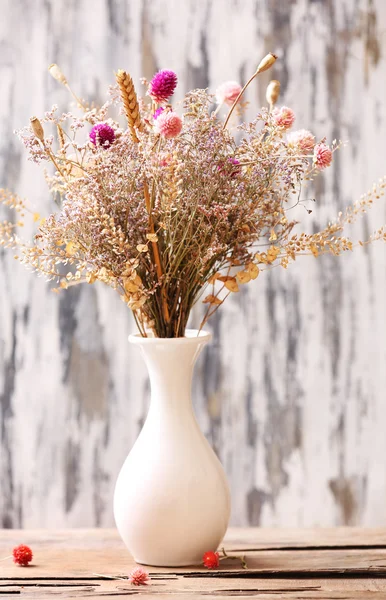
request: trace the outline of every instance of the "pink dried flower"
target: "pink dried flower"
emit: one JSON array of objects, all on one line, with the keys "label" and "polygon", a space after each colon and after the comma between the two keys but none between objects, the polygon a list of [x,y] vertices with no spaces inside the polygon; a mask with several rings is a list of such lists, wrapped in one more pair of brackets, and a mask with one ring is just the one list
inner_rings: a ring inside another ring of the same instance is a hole
[{"label": "pink dried flower", "polygon": [[166,138],[172,138],[177,136],[181,132],[182,126],[182,121],[178,114],[172,111],[164,111],[155,121],[154,127],[156,132]]},{"label": "pink dried flower", "polygon": [[143,585],[147,585],[147,584],[149,580],[149,576],[148,572],[141,567],[135,567],[129,574],[129,581],[134,585],[139,586]]},{"label": "pink dried flower", "polygon": [[113,128],[109,125],[105,123],[99,123],[93,127],[89,135],[91,142],[95,145],[106,147],[110,146],[114,142],[115,138],[115,132]]},{"label": "pink dried flower", "polygon": [[242,89],[239,83],[233,81],[225,82],[218,87],[216,91],[216,99],[219,104],[224,104],[232,106]]},{"label": "pink dried flower", "polygon": [[155,74],[150,84],[148,93],[155,101],[159,103],[167,101],[171,97],[174,92],[177,85],[177,77],[176,73],[170,70],[162,70]]},{"label": "pink dried flower", "polygon": [[331,165],[332,159],[332,151],[326,143],[322,142],[315,146],[314,150],[313,163],[317,169],[322,170],[326,168]]},{"label": "pink dried flower", "polygon": [[275,108],[272,113],[275,124],[278,126],[288,129],[291,127],[295,120],[295,115],[292,109],[285,106],[280,107],[282,108]]},{"label": "pink dried flower", "polygon": [[296,148],[300,151],[304,153],[308,153],[313,151],[315,144],[315,138],[310,131],[303,129],[297,131],[289,133],[287,139],[288,145],[292,146]]}]

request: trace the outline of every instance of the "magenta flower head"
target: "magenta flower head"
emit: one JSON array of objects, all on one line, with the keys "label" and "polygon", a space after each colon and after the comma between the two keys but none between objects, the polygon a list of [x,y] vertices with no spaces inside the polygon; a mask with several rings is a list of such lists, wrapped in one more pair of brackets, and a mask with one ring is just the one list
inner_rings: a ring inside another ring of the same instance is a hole
[{"label": "magenta flower head", "polygon": [[154,113],[153,115],[153,119],[157,119],[162,113],[165,109],[163,107],[159,107]]},{"label": "magenta flower head", "polygon": [[96,146],[102,146],[106,148],[114,142],[115,138],[115,132],[113,128],[109,125],[105,123],[101,123],[94,126],[93,127],[89,135],[91,142]]},{"label": "magenta flower head", "polygon": [[177,74],[170,70],[162,70],[156,73],[150,83],[148,92],[149,94],[155,102],[160,103],[167,101],[171,97],[174,92],[177,85]]},{"label": "magenta flower head", "polygon": [[230,178],[233,178],[239,174],[241,170],[240,161],[232,157],[227,157],[227,164],[221,163],[217,168],[220,173],[225,174],[229,174]]}]

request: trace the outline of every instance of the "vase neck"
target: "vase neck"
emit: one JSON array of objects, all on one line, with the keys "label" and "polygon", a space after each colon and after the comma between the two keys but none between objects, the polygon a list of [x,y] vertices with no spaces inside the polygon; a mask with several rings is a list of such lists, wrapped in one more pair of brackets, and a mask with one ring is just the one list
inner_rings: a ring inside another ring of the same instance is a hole
[{"label": "vase neck", "polygon": [[189,330],[189,337],[181,338],[141,338],[137,336],[131,336],[130,341],[140,346],[143,355],[147,366],[151,385],[151,402],[152,408],[157,406],[161,407],[166,405],[178,411],[191,405],[191,385],[194,367],[196,361],[201,351],[210,338],[209,334],[202,333],[198,337],[196,332]]}]

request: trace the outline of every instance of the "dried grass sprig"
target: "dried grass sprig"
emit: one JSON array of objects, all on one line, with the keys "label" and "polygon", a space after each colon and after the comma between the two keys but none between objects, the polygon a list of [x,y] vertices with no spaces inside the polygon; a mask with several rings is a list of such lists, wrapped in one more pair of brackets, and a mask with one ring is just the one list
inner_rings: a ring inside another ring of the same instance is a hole
[{"label": "dried grass sprig", "polygon": [[242,97],[247,88],[254,79],[261,73],[271,68],[277,59],[277,56],[272,53],[268,53],[259,64],[254,74],[250,78],[244,86],[238,95],[231,108],[224,123],[223,128],[225,129],[234,110],[241,97]]}]

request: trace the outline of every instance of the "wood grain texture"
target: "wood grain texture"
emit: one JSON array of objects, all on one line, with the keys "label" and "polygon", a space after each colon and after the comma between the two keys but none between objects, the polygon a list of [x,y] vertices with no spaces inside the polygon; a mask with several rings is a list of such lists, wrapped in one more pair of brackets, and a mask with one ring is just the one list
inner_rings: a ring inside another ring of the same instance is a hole
[{"label": "wood grain texture", "polygon": [[[309,230],[323,225],[350,201],[356,199],[385,171],[384,144],[386,129],[386,3],[381,0],[293,0],[285,3],[278,0],[84,0],[80,2],[3,0],[0,24],[0,183],[30,198],[34,209],[45,214],[53,208],[40,170],[27,161],[22,147],[11,131],[24,125],[32,114],[41,114],[55,102],[65,109],[69,101],[67,93],[47,73],[48,64],[57,62],[79,95],[101,101],[118,68],[127,69],[138,84],[140,75],[150,77],[156,68],[172,68],[179,74],[178,101],[187,89],[197,86],[213,89],[225,79],[245,80],[267,50],[280,55],[273,72],[263,74],[249,92],[250,114],[264,101],[265,85],[272,76],[282,82],[282,102],[295,110],[299,127],[309,128],[319,137],[350,139],[350,145],[339,153],[331,170],[308,192],[318,200],[310,217],[301,206],[295,214]],[[198,365],[195,381],[195,406],[200,425],[222,460],[231,483],[233,502],[233,525],[333,526],[339,524],[386,525],[386,402],[385,247],[379,244],[343,257],[300,260],[286,272],[275,269],[230,298],[211,323],[215,340]],[[94,285],[73,289],[57,297],[42,280],[30,275],[7,253],[0,251],[0,524],[4,527],[112,526],[112,492],[116,476],[146,417],[149,392],[145,369],[137,350],[128,346],[127,337],[135,326],[127,310],[113,292]],[[383,201],[354,228],[353,235],[364,237],[386,219]],[[199,308],[191,323],[198,324]]]},{"label": "wood grain texture", "polygon": [[[368,530],[337,528],[322,532],[318,529],[292,530],[246,528],[229,530],[224,543],[227,552],[233,552],[233,540],[238,539],[243,547],[248,566],[247,570],[240,569],[239,561],[229,559],[221,562],[219,570],[210,571],[199,565],[188,568],[148,568],[150,579],[148,587],[134,588],[127,580],[127,576],[135,564],[123,545],[116,531],[100,529],[96,530],[50,531],[0,530],[0,551],[6,554],[20,538],[33,548],[34,557],[30,567],[22,568],[4,560],[0,566],[0,595],[18,594],[22,597],[50,598],[54,595],[65,598],[78,597],[90,598],[140,595],[149,598],[205,598],[209,595],[222,598],[239,597],[287,598],[350,599],[383,599],[386,592],[386,529]],[[320,550],[320,541],[332,543],[328,550]],[[255,540],[255,546],[247,547]],[[108,576],[122,579],[111,580]],[[283,544],[282,551],[276,550]]]}]

